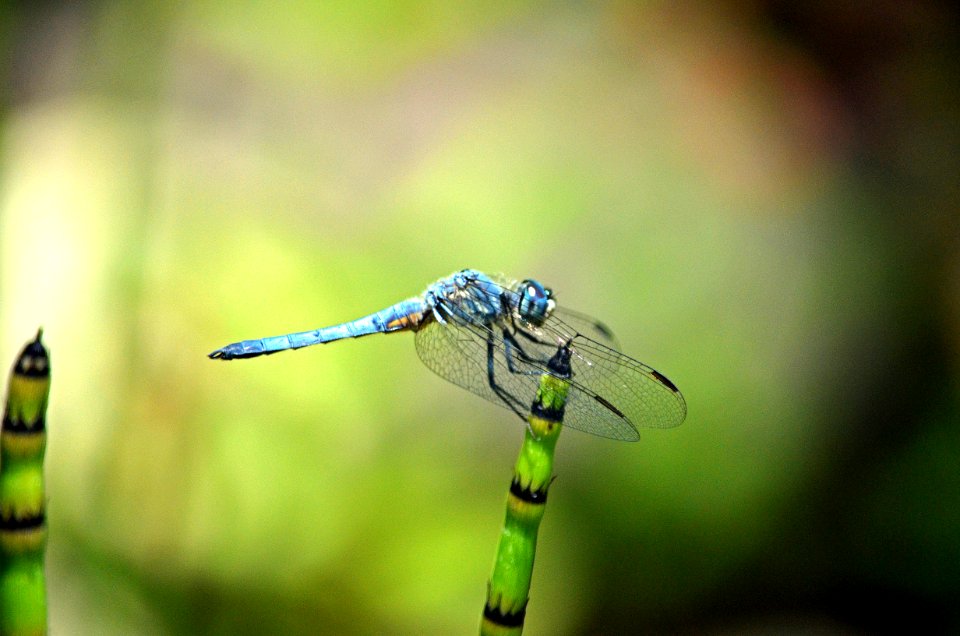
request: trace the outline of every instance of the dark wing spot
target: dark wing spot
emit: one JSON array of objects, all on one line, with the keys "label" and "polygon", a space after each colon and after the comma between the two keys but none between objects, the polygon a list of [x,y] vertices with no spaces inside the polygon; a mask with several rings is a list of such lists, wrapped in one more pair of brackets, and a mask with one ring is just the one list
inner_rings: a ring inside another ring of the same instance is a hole
[{"label": "dark wing spot", "polygon": [[594,395],[594,399],[621,418],[625,418],[624,414],[610,402],[604,398],[598,395]]},{"label": "dark wing spot", "polygon": [[595,321],[594,326],[597,330],[599,332],[609,339],[614,340],[615,338],[613,332],[603,323],[599,321]]},{"label": "dark wing spot", "polygon": [[651,370],[651,373],[655,378],[674,392],[679,392],[677,387],[665,376],[661,374],[655,370]]}]

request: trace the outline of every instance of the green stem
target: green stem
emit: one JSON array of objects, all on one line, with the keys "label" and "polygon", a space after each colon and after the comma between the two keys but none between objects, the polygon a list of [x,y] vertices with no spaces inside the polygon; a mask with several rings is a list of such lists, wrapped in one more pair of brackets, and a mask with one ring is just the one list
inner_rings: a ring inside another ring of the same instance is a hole
[{"label": "green stem", "polygon": [[44,481],[42,465],[46,442],[45,415],[50,383],[49,357],[41,341],[42,329],[34,341],[27,345],[15,363],[10,379],[0,435],[0,635],[45,634],[47,625],[44,556],[46,537]]},{"label": "green stem", "polygon": [[507,499],[506,514],[487,594],[480,630],[483,636],[504,635],[518,635],[522,633],[534,562],[538,530],[545,510],[548,489],[552,481],[554,451],[561,430],[570,377],[570,351],[563,345],[549,363],[550,373],[541,376],[537,395],[528,418],[529,423],[515,468]]}]

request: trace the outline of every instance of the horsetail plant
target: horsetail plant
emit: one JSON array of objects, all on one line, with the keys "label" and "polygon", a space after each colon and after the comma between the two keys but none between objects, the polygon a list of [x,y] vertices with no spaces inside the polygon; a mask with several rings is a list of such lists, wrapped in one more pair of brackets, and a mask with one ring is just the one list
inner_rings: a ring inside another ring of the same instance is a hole
[{"label": "horsetail plant", "polygon": [[0,633],[6,636],[44,634],[47,626],[44,563],[46,536],[43,461],[46,443],[45,416],[50,384],[50,369],[48,353],[41,341],[42,328],[33,342],[27,344],[16,361],[10,377],[0,436]]},{"label": "horsetail plant", "polygon": [[484,636],[518,635],[522,633],[531,582],[539,526],[544,514],[548,489],[551,484],[554,452],[562,427],[562,422],[569,386],[571,353],[568,344],[563,344],[547,364],[550,373],[541,374],[539,387],[528,416],[528,425],[514,471],[507,498],[506,515],[496,554],[479,632]]}]

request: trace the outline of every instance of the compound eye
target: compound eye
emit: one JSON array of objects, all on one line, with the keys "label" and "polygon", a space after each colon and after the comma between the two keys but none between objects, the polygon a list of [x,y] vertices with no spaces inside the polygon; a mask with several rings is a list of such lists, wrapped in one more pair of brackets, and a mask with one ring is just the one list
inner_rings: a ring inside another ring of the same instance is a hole
[{"label": "compound eye", "polygon": [[528,279],[521,283],[518,290],[519,296],[518,312],[523,319],[535,325],[540,325],[548,316],[553,306],[552,292],[536,281]]}]

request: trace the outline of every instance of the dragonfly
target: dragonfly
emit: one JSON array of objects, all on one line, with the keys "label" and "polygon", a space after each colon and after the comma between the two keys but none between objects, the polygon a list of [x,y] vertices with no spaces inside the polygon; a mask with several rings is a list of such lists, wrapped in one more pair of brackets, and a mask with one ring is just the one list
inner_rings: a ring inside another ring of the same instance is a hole
[{"label": "dragonfly", "polygon": [[209,353],[211,359],[228,360],[248,358],[378,333],[414,331],[416,351],[424,364],[442,378],[516,413],[524,422],[542,374],[557,374],[548,362],[562,348],[570,358],[569,390],[562,422],[565,426],[602,437],[626,441],[639,440],[638,428],[670,428],[679,425],[686,416],[686,403],[680,391],[664,374],[618,351],[619,345],[608,327],[592,317],[558,306],[552,290],[533,279],[515,280],[466,268],[430,284],[423,293],[356,320],[309,331],[236,342]]}]

